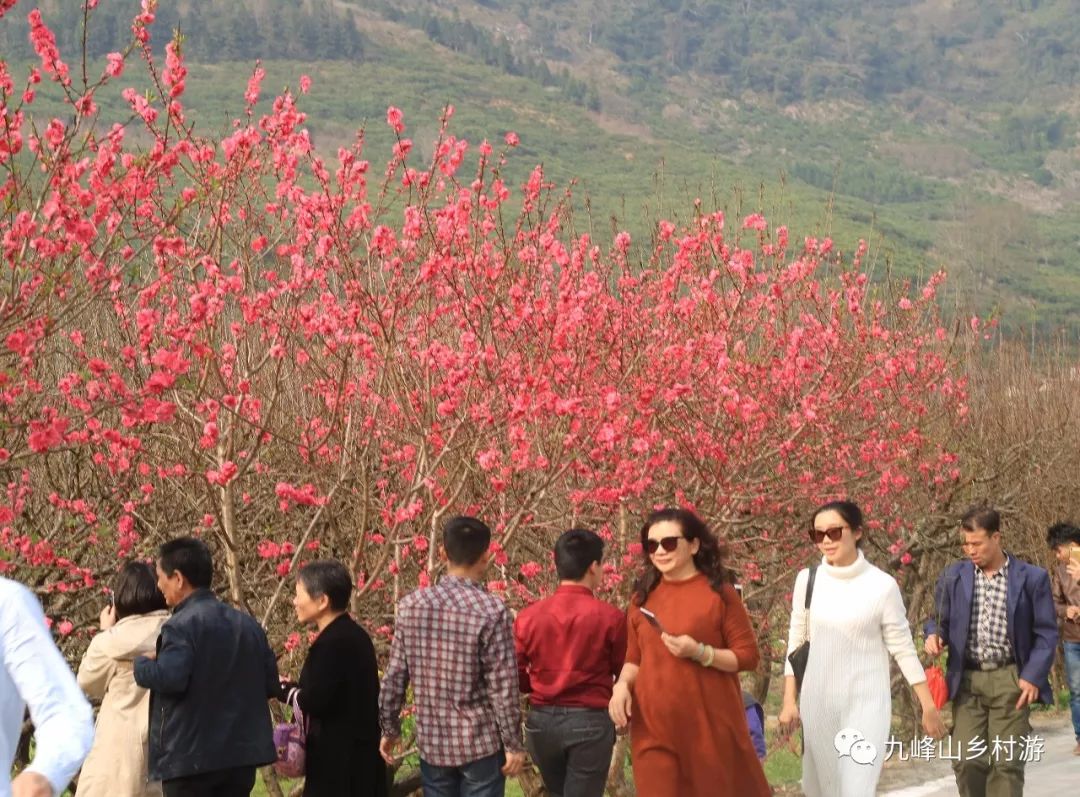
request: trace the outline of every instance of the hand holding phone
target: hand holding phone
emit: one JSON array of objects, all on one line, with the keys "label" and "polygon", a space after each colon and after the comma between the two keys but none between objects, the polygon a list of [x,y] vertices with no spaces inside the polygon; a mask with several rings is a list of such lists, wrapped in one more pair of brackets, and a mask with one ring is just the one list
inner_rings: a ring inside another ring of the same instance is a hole
[{"label": "hand holding phone", "polygon": [[661,634],[666,633],[664,628],[654,613],[647,609],[642,607],[639,610],[641,614],[646,620],[651,625]]},{"label": "hand holding phone", "polygon": [[108,605],[104,607],[99,616],[99,626],[102,631],[107,630],[116,624],[116,611],[114,605],[111,600]]},{"label": "hand holding phone", "polygon": [[1069,557],[1066,563],[1067,573],[1073,578],[1080,582],[1080,546],[1070,546]]}]

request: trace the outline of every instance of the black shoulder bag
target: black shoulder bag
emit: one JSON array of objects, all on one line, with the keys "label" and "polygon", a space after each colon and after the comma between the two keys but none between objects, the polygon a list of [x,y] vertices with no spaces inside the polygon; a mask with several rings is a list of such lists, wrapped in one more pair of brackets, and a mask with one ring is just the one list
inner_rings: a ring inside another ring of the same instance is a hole
[{"label": "black shoulder bag", "polygon": [[[792,667],[796,681],[797,690],[801,691],[804,674],[807,666],[810,648],[809,631],[809,620],[807,616],[807,637],[800,646],[789,654],[788,659]],[[810,568],[806,590],[804,606],[808,613],[810,608],[817,566]]]}]

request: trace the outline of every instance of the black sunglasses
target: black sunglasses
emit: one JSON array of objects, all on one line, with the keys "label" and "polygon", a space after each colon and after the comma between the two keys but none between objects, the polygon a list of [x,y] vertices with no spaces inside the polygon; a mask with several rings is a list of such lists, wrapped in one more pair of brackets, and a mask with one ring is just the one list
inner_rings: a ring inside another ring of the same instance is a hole
[{"label": "black sunglasses", "polygon": [[669,536],[659,539],[647,539],[645,546],[646,552],[651,555],[656,553],[661,546],[668,553],[675,551],[678,545],[679,541],[685,539],[683,536]]},{"label": "black sunglasses", "polygon": [[846,527],[840,526],[836,526],[820,530],[812,527],[809,532],[811,538],[815,544],[821,544],[827,536],[831,541],[836,542],[840,540]]}]

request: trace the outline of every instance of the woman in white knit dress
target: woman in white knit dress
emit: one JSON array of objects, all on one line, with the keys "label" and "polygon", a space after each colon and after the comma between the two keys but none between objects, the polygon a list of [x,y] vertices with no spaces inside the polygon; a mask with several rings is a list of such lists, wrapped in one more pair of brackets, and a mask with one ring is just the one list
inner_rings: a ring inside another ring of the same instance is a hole
[{"label": "woman in white knit dress", "polygon": [[859,547],[863,538],[862,512],[853,502],[837,501],[825,504],[814,513],[811,537],[824,557],[816,573],[809,612],[804,609],[809,570],[804,568],[796,577],[788,649],[789,655],[808,638],[812,641],[801,692],[798,696],[790,663],[786,664],[785,693],[779,720],[782,732],[792,732],[801,720],[803,728],[802,788],[807,797],[873,797],[886,753],[891,721],[890,656],[894,659],[921,702],[923,731],[938,739],[946,733],[926,683],[925,674],[916,654],[899,587],[893,578],[868,562]]}]

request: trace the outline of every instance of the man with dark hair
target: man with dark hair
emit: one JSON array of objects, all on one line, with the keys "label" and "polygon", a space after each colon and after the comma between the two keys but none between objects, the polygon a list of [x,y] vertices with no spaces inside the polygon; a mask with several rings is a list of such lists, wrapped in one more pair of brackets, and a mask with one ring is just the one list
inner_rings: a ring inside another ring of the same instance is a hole
[{"label": "man with dark hair", "polygon": [[1054,605],[1061,629],[1066,675],[1070,693],[1070,706],[1076,744],[1073,754],[1080,757],[1080,527],[1065,522],[1055,524],[1048,529],[1047,541],[1057,560],[1052,572]]},{"label": "man with dark hair", "polygon": [[960,524],[963,531],[972,532],[981,529],[991,534],[1000,532],[1000,515],[998,511],[990,507],[978,505],[969,508],[961,518]]},{"label": "man with dark hair", "polygon": [[443,544],[448,561],[452,564],[468,567],[477,563],[486,555],[490,548],[491,532],[487,525],[478,519],[466,516],[451,517],[445,524],[443,531]]},{"label": "man with dark hair", "polygon": [[435,587],[414,591],[399,603],[390,657],[380,693],[381,753],[390,764],[401,736],[400,715],[408,683],[412,683],[424,797],[502,797],[506,778],[521,772],[525,759],[520,727],[521,719],[511,620],[506,605],[485,591],[481,582],[490,558],[491,529],[473,517],[454,517],[444,524],[442,548],[448,561],[447,573]]},{"label": "man with dark hair", "polygon": [[530,754],[540,770],[547,791],[554,797],[603,797],[616,732],[607,710],[613,684],[624,664],[627,636],[625,613],[593,596],[605,578],[601,563],[604,545],[600,536],[588,530],[572,529],[559,536],[553,553],[560,584],[553,595],[520,611],[514,627],[521,691],[528,694],[531,708],[526,724],[526,740]]},{"label": "man with dark hair", "polygon": [[256,767],[274,762],[276,757],[267,698],[275,697],[280,689],[275,657],[262,628],[251,616],[219,601],[210,589],[214,569],[210,552],[204,541],[190,537],[168,541],[160,547],[157,565],[158,585],[174,615],[163,625],[155,656],[134,659],[135,683],[150,690],[149,778],[163,781],[164,797],[238,797],[249,794],[255,782]]},{"label": "man with dark hair", "polygon": [[209,589],[212,583],[213,573],[212,555],[203,540],[190,537],[172,539],[162,544],[159,549],[159,573],[164,572],[168,578],[172,577],[179,572],[193,589]]},{"label": "man with dark hair", "polygon": [[939,578],[935,591],[936,615],[926,625],[925,652],[935,657],[948,647],[947,681],[953,706],[953,768],[961,797],[1021,795],[1024,779],[1024,738],[1030,734],[1029,707],[1033,701],[1053,702],[1048,676],[1055,655],[1058,635],[1048,572],[1004,552],[998,512],[983,506],[969,510],[961,519],[962,547],[968,559],[948,566]]}]

